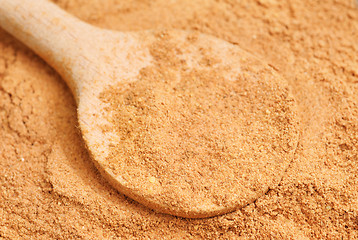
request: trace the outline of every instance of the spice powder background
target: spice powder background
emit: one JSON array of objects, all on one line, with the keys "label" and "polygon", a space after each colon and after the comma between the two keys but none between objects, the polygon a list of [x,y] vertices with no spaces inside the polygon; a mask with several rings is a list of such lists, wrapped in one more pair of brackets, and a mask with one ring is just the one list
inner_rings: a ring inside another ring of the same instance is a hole
[{"label": "spice powder background", "polygon": [[295,239],[358,239],[358,9],[354,0],[329,0],[325,1],[299,0],[280,1],[276,0],[195,0],[170,1],[166,0],[56,0],[57,4],[82,19],[97,26],[123,31],[167,28],[192,29],[211,34],[240,46],[270,63],[289,83],[298,105],[301,131],[299,145],[294,158],[278,187],[269,191],[255,202],[233,213],[207,219],[184,219],[157,213],[138,204],[115,191],[101,177],[91,162],[82,141],[77,122],[75,102],[70,92],[58,75],[30,50],[0,29],[0,239],[69,239],[73,238],[92,239],[130,238],[134,239],[157,238],[248,239],[252,238]]}]

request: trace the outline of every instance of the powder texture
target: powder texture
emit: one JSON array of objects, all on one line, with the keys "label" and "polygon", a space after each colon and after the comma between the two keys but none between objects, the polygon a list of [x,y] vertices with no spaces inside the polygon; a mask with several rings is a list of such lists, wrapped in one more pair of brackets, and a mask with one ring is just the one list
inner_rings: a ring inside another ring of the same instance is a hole
[{"label": "powder texture", "polygon": [[358,11],[354,0],[331,0],[323,1],[301,0],[280,1],[274,0],[199,0],[195,1],[137,0],[56,0],[57,4],[84,20],[98,26],[122,31],[169,28],[191,29],[210,34],[236,44],[270,63],[287,81],[297,102],[301,134],[295,155],[277,188],[270,190],[256,201],[240,210],[221,216],[208,219],[182,219],[154,212],[116,192],[100,175],[92,164],[77,128],[76,107],[70,92],[58,75],[33,53],[5,32],[0,30],[0,238],[11,239],[174,239],[358,239],[358,233],[358,146]]},{"label": "powder texture", "polygon": [[[151,196],[174,212],[175,209],[190,212],[204,208],[201,212],[217,211],[217,207],[227,209],[226,212],[250,203],[278,183],[292,158],[297,145],[298,133],[294,99],[290,97],[286,82],[271,68],[240,49],[232,55],[216,56],[212,46],[206,47],[194,34],[190,35],[181,42],[174,33],[163,32],[157,35],[156,42],[149,47],[154,60],[150,67],[142,68],[137,80],[125,81],[118,86],[109,89],[102,94],[103,101],[109,104],[107,117],[112,125],[106,129],[106,134],[110,133],[118,136],[119,141],[111,141],[110,152],[105,164],[111,171],[143,194]],[[183,216],[195,217],[194,213]],[[207,40],[207,35],[199,38]],[[233,64],[223,64],[232,60]],[[224,51],[217,46],[219,52]]]}]

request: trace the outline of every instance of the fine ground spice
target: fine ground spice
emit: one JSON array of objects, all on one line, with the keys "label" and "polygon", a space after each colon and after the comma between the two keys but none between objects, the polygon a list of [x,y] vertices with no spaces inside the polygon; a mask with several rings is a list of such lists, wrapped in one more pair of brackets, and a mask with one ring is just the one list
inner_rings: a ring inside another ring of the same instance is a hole
[{"label": "fine ground spice", "polygon": [[[163,32],[156,35],[156,41],[149,47],[154,62],[148,67],[142,69],[136,80],[124,81],[120,85],[105,91],[100,98],[110,106],[105,110],[111,127],[104,128],[107,134],[116,135],[119,140],[111,142],[110,151],[105,164],[116,175],[132,186],[136,186],[146,198],[152,198],[166,206],[172,214],[177,209],[189,217],[208,216],[203,213],[225,208],[227,212],[252,202],[271,188],[276,187],[288,165],[292,161],[298,138],[298,127],[295,110],[295,103],[289,92],[286,82],[272,69],[240,49],[235,54],[233,49],[229,50],[232,55],[216,56],[211,46],[200,44],[202,39],[208,40],[208,36],[199,37],[192,33],[181,44],[177,39],[177,33]],[[231,58],[236,63],[226,64]],[[198,211],[197,215],[189,212]]]},{"label": "fine ground spice", "polygon": [[91,163],[77,127],[76,106],[69,90],[55,72],[34,54],[2,30],[0,33],[0,239],[67,239],[76,238],[89,239],[108,238],[141,239],[145,238],[240,239],[354,239],[358,238],[357,222],[358,216],[358,147],[358,11],[354,0],[330,0],[326,1],[294,0],[287,1],[269,0],[242,1],[228,0],[167,1],[163,0],[107,0],[57,0],[57,4],[86,21],[98,26],[115,29],[120,31],[170,28],[191,29],[211,34],[236,44],[270,63],[287,81],[296,100],[301,133],[295,155],[277,188],[270,190],[256,201],[240,210],[222,216],[206,219],[184,219],[156,213],[117,193],[102,178]]}]

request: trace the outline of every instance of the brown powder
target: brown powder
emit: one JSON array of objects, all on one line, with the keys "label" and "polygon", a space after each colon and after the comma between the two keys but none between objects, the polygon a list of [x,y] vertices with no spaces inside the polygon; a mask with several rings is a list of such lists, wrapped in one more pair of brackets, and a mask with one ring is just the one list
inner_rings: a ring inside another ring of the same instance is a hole
[{"label": "brown powder", "polygon": [[[114,127],[106,130],[116,134],[120,140],[112,143],[107,163],[112,172],[139,189],[149,189],[149,195],[169,208],[171,213],[178,209],[186,214],[180,215],[189,217],[208,216],[203,213],[191,214],[197,208],[224,207],[228,210],[248,204],[267,191],[269,187],[273,188],[280,181],[283,172],[292,160],[294,151],[297,145],[298,134],[294,100],[289,95],[286,82],[269,67],[265,66],[252,56],[240,50],[235,57],[236,64],[231,66],[223,64],[223,60],[216,57],[211,48],[199,47],[199,53],[192,50],[199,42],[194,35],[189,37],[183,45],[178,43],[171,33],[158,33],[158,39],[151,47],[151,55],[155,58],[152,66],[142,69],[137,81],[125,82],[117,87],[109,89],[102,94],[103,101],[110,104],[107,117]],[[195,55],[188,64],[181,56],[188,56],[187,49]],[[236,73],[231,69],[240,66],[240,70]]]},{"label": "brown powder", "polygon": [[40,59],[2,30],[0,34],[0,239],[69,239],[73,238],[92,239],[130,238],[134,239],[157,238],[228,239],[358,239],[358,181],[358,134],[358,12],[354,1],[346,0],[312,1],[308,0],[292,0],[288,1],[266,0],[249,1],[223,0],[172,1],[158,0],[110,0],[106,1],[58,0],[58,4],[83,19],[98,26],[120,30],[137,30],[169,28],[193,29],[219,37],[236,44],[266,60],[287,80],[297,101],[301,132],[297,151],[279,186],[269,191],[252,204],[232,213],[208,219],[189,220],[156,213],[114,191],[101,177],[91,163],[76,125],[76,107],[69,91],[57,74]]}]

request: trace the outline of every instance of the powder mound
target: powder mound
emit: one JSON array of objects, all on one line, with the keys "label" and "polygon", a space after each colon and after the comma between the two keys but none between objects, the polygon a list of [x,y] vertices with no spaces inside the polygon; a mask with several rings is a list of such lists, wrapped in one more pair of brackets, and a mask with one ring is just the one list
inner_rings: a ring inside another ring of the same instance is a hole
[{"label": "powder mound", "polygon": [[239,48],[231,46],[222,53],[216,53],[211,46],[211,42],[202,36],[190,35],[179,44],[173,40],[171,34],[159,34],[157,39],[150,48],[153,59],[153,66],[142,69],[136,81],[125,81],[119,85],[108,89],[101,94],[102,101],[108,104],[107,119],[114,127],[105,130],[114,133],[118,136],[118,142],[113,142],[110,146],[110,152],[105,163],[111,171],[132,186],[138,186],[144,197],[167,207],[166,212],[192,217],[205,217],[210,212],[226,212],[245,205],[253,201],[279,182],[293,155],[297,142],[298,126],[295,117],[295,102],[291,97],[284,81],[272,69]]}]

